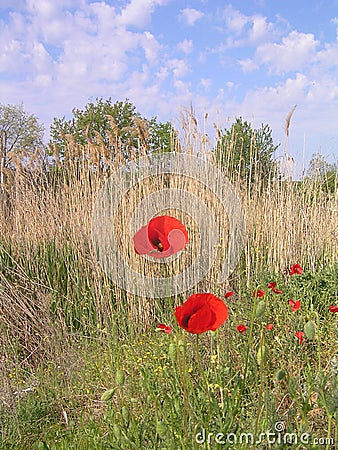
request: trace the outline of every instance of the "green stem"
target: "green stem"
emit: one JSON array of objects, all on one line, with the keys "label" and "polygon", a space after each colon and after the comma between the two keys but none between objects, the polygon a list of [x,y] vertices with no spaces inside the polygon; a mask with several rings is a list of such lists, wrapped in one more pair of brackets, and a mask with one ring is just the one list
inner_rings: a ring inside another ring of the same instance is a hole
[{"label": "green stem", "polygon": [[[263,394],[264,382],[264,353],[263,356],[261,354],[261,359],[259,364],[260,368],[260,384],[259,391],[258,408],[255,426],[255,434],[257,437],[258,433],[258,426],[263,406],[262,403]],[[264,334],[263,330],[261,330],[260,341],[260,347],[258,348],[262,349],[264,345]]]},{"label": "green stem", "polygon": [[249,357],[251,345],[253,334],[254,318],[255,318],[257,302],[257,297],[254,297],[254,302],[252,311],[251,315],[250,324],[249,336],[247,345],[247,349],[245,361],[245,365],[243,379],[243,385],[245,385],[247,374],[249,362]]},{"label": "green stem", "polygon": [[327,437],[326,450],[329,450],[330,448],[331,431],[332,420],[332,416],[330,413],[328,416],[328,424]]},{"label": "green stem", "polygon": [[[187,429],[187,417],[188,403],[189,405],[188,398],[186,382],[186,372],[185,349],[185,335],[186,334],[182,333],[182,341],[177,340],[177,355],[178,363],[180,368],[182,385],[183,391],[183,428],[185,433]],[[187,445],[189,437],[187,433],[186,433],[186,443]],[[182,342],[182,351],[180,346],[180,342]]]},{"label": "green stem", "polygon": [[196,357],[198,365],[199,371],[202,375],[203,381],[206,387],[208,396],[208,419],[207,424],[208,426],[210,422],[211,410],[211,398],[209,388],[209,384],[204,370],[202,366],[201,358],[199,348],[199,334],[197,334],[196,337],[196,349],[195,347],[196,353]]}]

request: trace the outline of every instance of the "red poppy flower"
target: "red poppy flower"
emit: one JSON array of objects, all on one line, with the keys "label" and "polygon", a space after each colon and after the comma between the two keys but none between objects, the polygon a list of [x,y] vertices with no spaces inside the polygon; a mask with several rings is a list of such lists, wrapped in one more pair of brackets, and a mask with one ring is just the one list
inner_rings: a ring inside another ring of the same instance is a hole
[{"label": "red poppy flower", "polygon": [[267,287],[272,290],[275,294],[281,294],[282,292],[281,290],[277,289],[276,288],[276,282],[271,282],[269,283],[268,283]]},{"label": "red poppy flower", "polygon": [[289,300],[289,304],[292,308],[292,312],[293,312],[297,311],[300,307],[300,302],[299,300],[295,301],[291,299]]},{"label": "red poppy flower", "polygon": [[329,308],[330,312],[335,313],[337,313],[338,311],[338,306],[333,306],[332,304]]},{"label": "red poppy flower", "polygon": [[295,332],[295,336],[298,338],[299,344],[302,344],[304,340],[304,332],[300,331],[296,331],[298,332]]},{"label": "red poppy flower", "polygon": [[229,297],[233,296],[234,292],[232,291],[228,291],[230,292],[226,292],[224,296],[225,298],[229,298]]},{"label": "red poppy flower", "polygon": [[267,324],[266,326],[266,330],[270,331],[271,330],[275,327],[274,326],[271,322],[271,324]]},{"label": "red poppy flower", "polygon": [[164,258],[172,255],[185,248],[188,241],[188,235],[185,226],[176,218],[169,216],[159,216],[150,220],[148,224],[140,229],[133,237],[135,253],[140,254],[147,254],[157,258]]},{"label": "red poppy flower", "polygon": [[244,324],[240,324],[236,327],[238,331],[238,332],[242,333],[246,331],[247,329],[247,328]]},{"label": "red poppy flower", "polygon": [[302,274],[303,272],[303,268],[298,264],[294,264],[293,266],[292,264],[288,270],[288,274],[291,275],[298,274]]},{"label": "red poppy flower", "polygon": [[159,324],[155,330],[156,331],[161,331],[167,334],[171,334],[172,333],[172,329],[171,327],[164,324]]},{"label": "red poppy flower", "polygon": [[210,330],[214,331],[223,324],[228,317],[228,308],[221,299],[210,293],[203,294],[193,294],[180,306],[176,307],[175,312],[175,316],[180,327],[193,334],[199,334]]},{"label": "red poppy flower", "polygon": [[253,297],[261,298],[263,297],[265,293],[264,290],[261,290],[257,289],[253,291]]}]

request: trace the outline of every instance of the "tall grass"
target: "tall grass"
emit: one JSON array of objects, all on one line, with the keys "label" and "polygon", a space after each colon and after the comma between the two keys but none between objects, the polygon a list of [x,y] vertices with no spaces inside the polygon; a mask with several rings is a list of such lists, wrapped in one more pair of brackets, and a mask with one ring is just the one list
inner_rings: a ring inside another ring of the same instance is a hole
[{"label": "tall grass", "polygon": [[[75,433],[66,414],[63,403],[57,405],[57,413],[48,409],[51,386],[40,377],[43,370],[54,384],[56,398],[58,388],[73,406],[73,411],[82,411],[85,423],[102,423],[102,411],[92,398],[92,388],[96,393],[102,384],[107,387],[115,372],[108,362],[113,359],[115,366],[141,358],[140,364],[145,386],[134,406],[135,415],[131,426],[137,434],[137,417],[142,416],[142,401],[150,407],[153,401],[160,401],[161,383],[166,379],[160,369],[154,379],[154,368],[142,359],[147,354],[142,347],[131,346],[132,342],[164,320],[171,321],[173,308],[183,297],[155,301],[130,295],[114,285],[97,262],[91,239],[92,212],[97,196],[112,171],[124,163],[122,146],[117,135],[111,137],[113,152],[109,153],[100,141],[89,141],[88,147],[78,147],[70,137],[65,158],[48,171],[37,165],[31,170],[18,165],[7,185],[1,201],[0,244],[0,323],[1,343],[0,364],[1,370],[0,393],[4,409],[12,410],[15,421],[23,420],[23,408],[31,408],[39,417],[51,415],[51,425],[60,414],[70,433]],[[217,199],[196,181],[187,177],[162,175],[148,180],[132,189],[120,205],[116,227],[119,246],[137,270],[148,275],[158,270],[151,262],[139,265],[129,238],[130,214],[143,198],[168,186],[190,192],[205,202],[216,218],[223,245],[219,246],[216,261],[209,274],[192,291],[210,291],[222,296],[225,289],[234,289],[238,298],[231,307],[237,320],[250,316],[251,300],[246,292],[275,278],[285,283],[283,272],[291,263],[300,262],[308,275],[298,284],[296,294],[302,295],[312,317],[321,322],[326,307],[337,297],[337,287],[334,281],[338,263],[337,192],[330,194],[322,192],[309,182],[295,183],[271,178],[270,182],[262,184],[260,180],[248,185],[235,178],[231,180],[242,202],[246,221],[248,239],[239,265],[225,285],[216,285],[216,276],[226,253],[228,219]],[[252,361],[248,374],[248,386],[244,386],[234,367],[241,366],[244,358],[237,335],[229,333],[214,342],[204,339],[206,360],[218,361],[218,370],[211,364],[206,376],[215,380],[212,388],[204,387],[189,404],[183,403],[185,414],[199,424],[207,411],[196,412],[204,394],[218,411],[216,423],[226,422],[231,430],[233,421],[245,404],[248,425],[257,412],[256,402],[268,405],[265,411],[265,426],[270,412],[276,418],[279,412],[303,402],[296,387],[291,390],[295,397],[286,394],[286,384],[275,388],[275,397],[280,403],[276,411],[266,397],[272,382],[264,368]],[[198,135],[190,116],[183,124],[184,135],[181,146],[175,138],[177,152],[186,146],[191,154],[207,154],[211,164],[215,164],[205,137]],[[175,215],[187,224],[192,236],[188,255],[168,266],[169,273],[177,273],[196,256],[198,237],[193,210],[190,215],[174,211]],[[323,351],[307,357],[286,362],[291,382],[301,363],[313,364],[325,374],[325,364],[329,365],[332,357],[329,343],[325,341]],[[24,406],[25,399],[19,394],[27,385],[33,390],[36,382],[34,369],[39,373],[40,392],[36,403]],[[78,403],[74,392],[66,387],[84,383],[87,370],[99,384],[80,394]],[[287,351],[295,354],[294,348],[281,337],[277,346],[269,342],[274,368],[278,369],[278,352],[283,341],[287,349],[283,357],[287,361]],[[127,368],[129,394],[137,398],[136,379],[132,367]],[[172,372],[173,379],[171,388],[180,398],[178,373]],[[254,370],[258,370],[261,380],[258,392],[249,391],[255,380]],[[162,350],[144,338],[150,351],[160,358]],[[163,409],[156,405],[157,423],[165,422]],[[187,356],[186,367],[198,373],[194,359]],[[291,323],[278,313],[281,328],[290,329]],[[198,378],[189,381],[183,371],[181,375],[191,389],[195,389]],[[139,154],[145,154],[145,134],[141,132]],[[322,334],[327,333],[337,342],[332,327],[325,325]],[[173,372],[173,361],[165,356],[163,365]],[[225,417],[217,405],[223,402],[230,412]],[[236,391],[246,400],[240,406],[236,399]],[[149,400],[145,393],[152,384],[155,388]],[[122,395],[113,400],[119,407],[123,406]],[[119,448],[145,448],[125,443]],[[113,357],[118,342],[129,346],[121,348]],[[171,441],[185,448],[177,436]],[[113,409],[105,413],[105,421],[113,414]],[[102,369],[93,364],[96,357]],[[86,339],[96,344],[87,347]],[[220,389],[225,378],[230,381]],[[180,402],[174,408],[178,408],[174,416],[182,406]],[[179,422],[171,426],[178,431]],[[3,427],[2,436],[9,439]],[[274,315],[271,303],[270,318]],[[171,393],[166,390],[167,402]],[[98,358],[95,352],[104,352]],[[138,155],[132,152],[131,159]]]}]

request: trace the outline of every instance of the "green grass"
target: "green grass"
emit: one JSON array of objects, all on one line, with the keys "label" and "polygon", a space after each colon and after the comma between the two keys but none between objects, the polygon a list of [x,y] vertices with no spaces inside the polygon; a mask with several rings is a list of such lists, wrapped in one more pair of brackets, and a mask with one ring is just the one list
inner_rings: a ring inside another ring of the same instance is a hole
[{"label": "green grass", "polygon": [[[287,433],[296,433],[298,439],[310,432],[312,441],[317,438],[338,440],[337,422],[338,408],[337,314],[328,312],[329,305],[337,303],[337,265],[290,277],[284,274],[262,273],[249,288],[240,282],[234,296],[228,299],[229,318],[219,330],[198,336],[190,335],[177,327],[173,314],[173,302],[168,300],[152,301],[153,321],[144,327],[131,313],[130,299],[116,302],[113,289],[103,277],[95,283],[82,255],[75,252],[70,245],[60,247],[47,243],[37,248],[27,257],[27,249],[14,250],[7,245],[2,247],[1,272],[15,289],[11,311],[25,305],[20,314],[10,322],[10,311],[3,311],[6,320],[1,324],[2,348],[1,360],[0,449],[161,449],[256,448],[246,443],[243,433],[252,433],[258,440],[260,433],[274,432],[276,424],[282,423]],[[100,321],[95,312],[95,294],[99,282],[101,292],[108,296],[110,308]],[[36,288],[50,302],[37,312],[44,315],[39,322],[34,316],[32,328],[27,329],[28,320],[39,305],[34,296]],[[308,321],[314,323],[315,335],[300,344],[294,334],[296,330],[301,332]],[[264,308],[251,296],[256,287],[266,290]],[[173,335],[154,331],[160,321],[173,327]],[[276,281],[283,293],[277,296],[266,288],[268,281]],[[258,448],[287,448],[281,443],[270,443],[264,438]],[[288,298],[301,300],[301,309],[291,313]],[[235,328],[240,323],[247,325],[247,332],[240,334]],[[33,306],[21,301],[25,294],[32,298]],[[104,400],[103,394],[112,388],[111,399]],[[124,382],[116,376],[117,371],[124,371]],[[216,442],[224,440],[227,434],[230,440],[227,445]],[[270,332],[265,329],[267,322],[275,326]],[[21,321],[22,328],[8,326]],[[335,448],[326,442],[320,448]],[[319,448],[314,442],[305,448]],[[299,441],[297,446],[292,444],[289,448],[301,448]],[[28,333],[31,341],[25,342]],[[282,439],[283,433],[274,437]]]}]

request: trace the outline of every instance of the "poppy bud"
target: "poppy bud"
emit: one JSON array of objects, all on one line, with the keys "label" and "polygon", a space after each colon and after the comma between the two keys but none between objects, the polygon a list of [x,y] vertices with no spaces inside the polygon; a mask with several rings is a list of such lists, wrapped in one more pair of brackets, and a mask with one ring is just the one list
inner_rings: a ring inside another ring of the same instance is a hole
[{"label": "poppy bud", "polygon": [[175,343],[171,343],[169,346],[168,353],[170,358],[172,362],[175,362],[176,358],[176,347]]},{"label": "poppy bud", "polygon": [[163,422],[162,421],[158,421],[156,427],[156,431],[160,438],[163,438],[165,436],[167,429],[167,428]]},{"label": "poppy bud", "polygon": [[130,413],[127,407],[125,406],[123,406],[121,412],[122,412],[122,416],[125,422],[128,423],[130,418]]},{"label": "poppy bud", "polygon": [[263,300],[262,300],[257,304],[256,311],[256,317],[261,317],[264,313],[266,309],[266,302]]},{"label": "poppy bud", "polygon": [[179,352],[183,352],[184,350],[184,344],[182,340],[180,340],[182,339],[178,340],[178,348]]},{"label": "poppy bud", "polygon": [[125,375],[123,371],[121,370],[117,370],[116,373],[116,381],[118,385],[123,386],[125,381]]},{"label": "poppy bud", "polygon": [[315,336],[315,326],[313,322],[314,321],[309,321],[305,324],[304,329],[304,331],[305,335],[308,339],[313,340]]},{"label": "poppy bud", "polygon": [[266,357],[266,348],[263,344],[262,346],[260,346],[257,352],[257,361],[260,366],[265,361]]},{"label": "poppy bud", "polygon": [[113,396],[116,388],[112,388],[112,389],[107,390],[102,394],[101,399],[103,401],[109,401]]},{"label": "poppy bud", "polygon": [[119,440],[121,436],[121,431],[118,425],[116,424],[114,424],[113,427],[113,432],[116,438]]},{"label": "poppy bud", "polygon": [[281,381],[282,380],[286,377],[286,373],[285,370],[281,369],[278,369],[275,373],[275,378],[277,381]]}]

